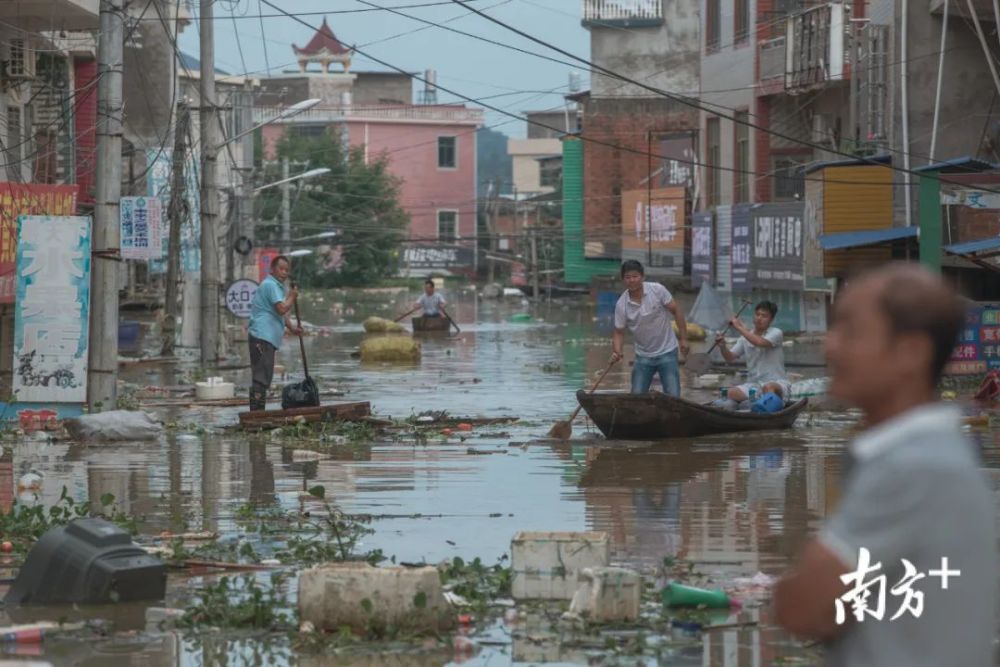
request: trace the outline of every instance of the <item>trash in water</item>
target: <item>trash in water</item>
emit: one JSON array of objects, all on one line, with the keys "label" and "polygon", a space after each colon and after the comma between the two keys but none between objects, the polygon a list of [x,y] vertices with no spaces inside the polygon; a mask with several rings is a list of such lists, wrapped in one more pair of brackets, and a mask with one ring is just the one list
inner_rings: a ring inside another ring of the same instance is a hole
[{"label": "trash in water", "polygon": [[675,582],[671,582],[661,590],[662,603],[666,607],[694,607],[717,608],[730,608],[735,603],[723,590],[709,590],[682,585]]}]

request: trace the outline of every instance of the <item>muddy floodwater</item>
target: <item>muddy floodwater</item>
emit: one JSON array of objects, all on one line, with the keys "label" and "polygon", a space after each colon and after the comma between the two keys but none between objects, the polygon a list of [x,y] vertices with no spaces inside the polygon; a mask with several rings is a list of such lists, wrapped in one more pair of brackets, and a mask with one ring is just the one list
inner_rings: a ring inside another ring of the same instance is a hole
[{"label": "muddy floodwater", "polygon": [[[158,406],[152,408],[162,419],[179,424],[156,443],[90,446],[31,440],[5,443],[3,461],[9,463],[12,482],[31,472],[41,476],[40,502],[56,503],[64,487],[78,501],[113,493],[115,508],[137,518],[140,538],[168,531],[215,531],[224,540],[240,532],[237,516],[248,507],[297,509],[304,503],[302,492],[319,484],[344,513],[374,516],[360,547],[408,563],[435,563],[458,556],[492,564],[509,554],[512,535],[519,531],[604,531],[609,535],[613,563],[651,573],[667,559],[686,561],[721,587],[736,589],[781,573],[796,549],[838,502],[842,454],[856,420],[847,413],[806,412],[789,431],[654,442],[607,442],[582,416],[574,424],[574,439],[564,444],[544,439],[549,427],[576,408],[574,392],[592,381],[609,357],[610,313],[598,310],[584,297],[530,305],[520,300],[480,301],[472,293],[448,294],[460,333],[422,336],[422,362],[412,365],[363,365],[354,355],[364,335],[360,323],[367,315],[395,316],[415,294],[389,290],[380,293],[328,292],[306,299],[302,316],[319,333],[305,339],[310,370],[321,389],[342,391],[343,396],[324,400],[369,401],[376,416],[399,419],[431,410],[458,416],[516,417],[518,421],[418,441],[394,438],[354,444],[315,461],[295,460],[295,442],[266,433],[246,434],[233,430],[240,408]],[[718,621],[719,629],[659,637],[666,649],[660,656],[611,656],[592,646],[567,647],[527,620],[499,622],[472,635],[476,649],[456,655],[450,648],[334,657],[305,655],[287,639],[222,632],[206,634],[156,631],[147,627],[145,607],[87,610],[86,615],[107,619],[107,636],[82,640],[54,638],[36,646],[1,644],[8,657],[71,665],[474,665],[589,664],[753,666],[814,663],[818,654],[774,628],[765,603]],[[189,379],[197,364],[130,365],[123,377],[137,388],[174,386]],[[799,342],[785,349],[790,371],[809,377],[824,374],[818,344]],[[171,575],[166,606],[185,606],[193,590],[212,578]],[[1000,488],[998,432],[983,428],[975,432],[995,484]],[[278,358],[290,382],[301,378],[298,344],[287,338]],[[602,389],[627,389],[628,363],[614,369]],[[245,392],[250,371],[238,368],[221,372]],[[716,391],[691,389],[685,376],[685,396],[710,400]],[[85,613],[63,609],[58,613],[72,619]]]}]

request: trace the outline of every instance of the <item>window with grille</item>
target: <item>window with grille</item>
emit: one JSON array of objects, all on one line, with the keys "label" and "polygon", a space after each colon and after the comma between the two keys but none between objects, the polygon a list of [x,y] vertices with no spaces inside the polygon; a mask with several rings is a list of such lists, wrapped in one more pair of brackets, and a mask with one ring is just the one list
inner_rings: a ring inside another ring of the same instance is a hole
[{"label": "window with grille", "polygon": [[540,161],[540,185],[543,187],[550,187],[557,188],[561,186],[562,170],[562,161],[559,159],[545,160]]},{"label": "window with grille", "polygon": [[438,240],[444,242],[453,242],[457,240],[458,236],[458,215],[457,211],[438,211],[437,215],[438,235]]},{"label": "window with grille", "polygon": [[21,117],[22,119],[21,106],[7,106],[7,113],[6,151],[7,159],[7,177],[9,181],[16,182],[22,181],[21,168],[23,142]]},{"label": "window with grille", "polygon": [[706,197],[708,206],[718,205],[720,196],[719,187],[720,182],[718,169],[721,160],[720,149],[720,123],[718,118],[709,118],[706,122]]},{"label": "window with grille", "polygon": [[721,5],[720,0],[706,0],[706,11],[705,42],[707,51],[714,51],[718,49],[720,45],[720,19]]},{"label": "window with grille", "polygon": [[9,44],[8,59],[6,65],[6,75],[11,78],[25,78],[34,76],[35,72],[34,61],[34,57],[29,45],[25,39],[12,39]]},{"label": "window with grille", "polygon": [[734,45],[740,45],[744,44],[748,41],[750,29],[750,0],[734,0]]},{"label": "window with grille", "polygon": [[750,202],[750,141],[749,115],[747,111],[739,111],[734,114],[734,129],[735,149],[734,164],[735,168],[734,175],[734,203]]},{"label": "window with grille", "polygon": [[802,170],[802,160],[794,157],[775,157],[772,162],[773,184],[773,199],[778,200],[794,200],[801,199],[804,195],[804,182]]},{"label": "window with grille", "polygon": [[443,136],[438,138],[438,167],[444,169],[453,169],[457,167],[457,137],[451,136]]}]

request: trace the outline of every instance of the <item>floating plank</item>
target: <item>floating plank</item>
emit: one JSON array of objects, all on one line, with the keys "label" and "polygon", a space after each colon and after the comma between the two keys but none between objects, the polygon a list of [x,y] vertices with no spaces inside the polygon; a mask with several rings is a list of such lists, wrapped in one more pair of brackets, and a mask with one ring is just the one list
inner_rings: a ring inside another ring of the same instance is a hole
[{"label": "floating plank", "polygon": [[371,415],[370,402],[345,402],[304,408],[295,408],[284,410],[246,411],[239,414],[240,423],[243,427],[258,428],[271,428],[298,422],[347,421],[362,421]]}]

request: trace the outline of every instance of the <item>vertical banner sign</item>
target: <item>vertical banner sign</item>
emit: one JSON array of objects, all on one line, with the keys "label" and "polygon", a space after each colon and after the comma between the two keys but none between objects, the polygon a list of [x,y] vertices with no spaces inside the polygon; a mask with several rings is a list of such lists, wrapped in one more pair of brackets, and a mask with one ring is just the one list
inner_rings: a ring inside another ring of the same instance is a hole
[{"label": "vertical banner sign", "polygon": [[120,205],[120,245],[122,259],[149,260],[157,260],[162,258],[162,238],[160,229],[161,225],[162,209],[160,200],[155,197],[122,197]]},{"label": "vertical banner sign", "polygon": [[22,216],[18,220],[18,241],[16,263],[16,284],[13,392],[18,402],[56,402],[83,403],[86,398],[91,247],[90,217]]},{"label": "vertical banner sign", "polygon": [[978,303],[967,309],[965,325],[960,333],[958,342],[947,365],[945,372],[950,375],[981,375],[989,370],[1000,369],[1000,303]]},{"label": "vertical banner sign", "polygon": [[0,304],[14,303],[16,278],[15,272],[17,237],[16,222],[19,215],[43,215],[62,216],[71,215],[76,212],[78,185],[44,185],[0,182]]},{"label": "vertical banner sign", "polygon": [[731,279],[733,292],[748,292],[752,290],[751,275],[751,260],[753,243],[751,205],[741,205],[732,206],[732,218],[731,225],[732,235],[731,258]]},{"label": "vertical banner sign", "polygon": [[803,239],[804,223],[804,204],[799,202],[764,204],[753,207],[753,230],[752,282],[755,287],[801,291],[804,287]]},{"label": "vertical banner sign", "polygon": [[273,259],[279,255],[280,251],[275,248],[259,248],[254,251],[256,254],[258,270],[258,282],[263,282],[266,277],[270,274],[270,267]]},{"label": "vertical banner sign", "polygon": [[692,214],[691,271],[692,286],[698,289],[704,282],[714,287],[715,279],[714,262],[715,258],[713,238],[713,215],[711,211],[697,212]]},{"label": "vertical banner sign", "polygon": [[[185,273],[196,273],[200,271],[200,194],[198,176],[198,162],[200,156],[197,150],[193,150],[186,156],[184,169],[185,185],[184,203],[187,211],[182,217],[181,236],[181,271]],[[169,245],[169,222],[166,217],[169,209],[172,156],[169,150],[149,149],[147,153],[148,164],[152,165],[147,178],[147,194],[160,200],[162,223],[160,227],[161,259],[151,261],[150,270],[155,273],[166,273],[165,255]]]}]

